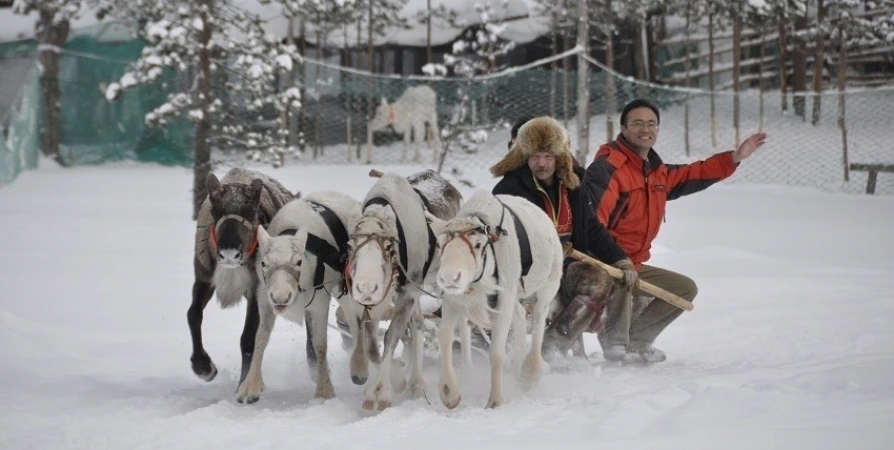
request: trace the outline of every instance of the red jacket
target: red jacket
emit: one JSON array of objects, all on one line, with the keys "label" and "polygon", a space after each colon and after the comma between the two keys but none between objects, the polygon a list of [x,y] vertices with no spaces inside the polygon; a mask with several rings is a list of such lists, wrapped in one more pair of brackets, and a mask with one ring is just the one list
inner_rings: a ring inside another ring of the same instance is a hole
[{"label": "red jacket", "polygon": [[642,264],[649,260],[651,244],[657,235],[665,213],[666,201],[703,190],[709,186],[732,175],[736,168],[730,151],[719,153],[705,160],[683,165],[672,165],[664,164],[654,149],[650,149],[647,162],[628,147],[623,136],[619,135],[614,142],[602,145],[587,170],[585,178],[595,194],[594,203],[598,220],[604,224],[612,237],[639,270]]}]

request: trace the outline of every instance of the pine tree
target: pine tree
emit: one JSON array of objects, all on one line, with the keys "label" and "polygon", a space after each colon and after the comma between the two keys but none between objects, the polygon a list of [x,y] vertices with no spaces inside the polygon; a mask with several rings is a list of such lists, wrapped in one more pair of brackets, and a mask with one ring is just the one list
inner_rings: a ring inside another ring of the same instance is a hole
[{"label": "pine tree", "polygon": [[[264,25],[258,15],[247,12],[229,0],[198,0],[194,2],[171,2],[163,0],[101,0],[102,13],[110,13],[124,20],[141,20],[140,35],[147,43],[140,58],[130,65],[119,81],[108,86],[106,96],[111,102],[124,90],[140,84],[158,82],[169,69],[188,77],[188,82],[178,91],[171,92],[165,102],[146,115],[145,121],[151,125],[163,126],[178,118],[187,118],[194,125],[194,218],[206,196],[205,180],[211,169],[211,149],[245,152],[252,159],[280,166],[284,154],[297,154],[296,149],[287,146],[288,130],[277,122],[277,116],[284,111],[301,107],[299,90],[295,87],[279,91],[277,81],[283,71],[288,73],[301,59],[296,49],[264,31]],[[282,1],[272,2],[268,0],[261,2],[270,7],[283,7]]]}]

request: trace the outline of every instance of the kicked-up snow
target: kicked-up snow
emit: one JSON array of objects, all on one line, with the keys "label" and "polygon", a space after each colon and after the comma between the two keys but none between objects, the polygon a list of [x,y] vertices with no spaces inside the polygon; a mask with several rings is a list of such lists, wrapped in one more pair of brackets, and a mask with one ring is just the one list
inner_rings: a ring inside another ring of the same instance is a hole
[{"label": "kicked-up snow", "polygon": [[[235,397],[244,306],[222,311],[215,300],[207,306],[204,324],[205,347],[221,371],[210,384],[200,380],[189,370],[190,340],[185,315],[191,299],[194,223],[190,219],[192,175],[187,169],[121,164],[68,169],[46,167],[25,173],[0,193],[0,449],[388,448],[393,449],[521,448],[849,449],[887,449],[894,438],[894,197],[833,194],[802,188],[723,183],[671,203],[650,263],[690,275],[700,286],[693,311],[684,313],[655,343],[668,354],[668,361],[648,367],[606,367],[576,363],[571,370],[546,370],[537,387],[525,393],[515,386],[513,373],[506,373],[506,406],[485,411],[489,382],[488,361],[477,354],[472,370],[459,369],[462,401],[456,410],[446,411],[437,394],[437,361],[425,360],[428,402],[396,396],[393,408],[374,415],[361,412],[362,387],[350,382],[347,356],[337,330],[330,330],[329,356],[336,399],[313,400],[314,385],[306,365],[304,329],[279,320],[264,358],[265,391],[256,405],[238,405]],[[361,200],[376,180],[367,176],[370,166],[313,166],[263,169],[295,193],[334,188]],[[481,188],[490,189],[494,182],[484,168],[465,174]],[[596,337],[588,334],[586,344],[594,362],[602,361]],[[379,166],[380,170],[411,175],[419,167]],[[775,150],[769,143],[744,166]],[[474,190],[457,184],[466,199]]]}]

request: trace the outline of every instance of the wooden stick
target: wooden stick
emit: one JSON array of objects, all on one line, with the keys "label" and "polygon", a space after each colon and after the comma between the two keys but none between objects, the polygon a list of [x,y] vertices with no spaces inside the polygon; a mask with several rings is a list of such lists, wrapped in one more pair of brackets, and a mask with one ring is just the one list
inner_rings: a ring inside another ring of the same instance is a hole
[{"label": "wooden stick", "polygon": [[[694,308],[692,303],[674,294],[654,285],[638,279],[636,283],[636,288],[643,291],[686,311],[690,311]],[[624,278],[623,270],[599,261],[580,252],[572,249],[569,256],[579,261],[595,266],[604,268],[613,278],[620,279]]]},{"label": "wooden stick", "polygon": [[376,178],[381,178],[384,174],[384,173],[375,169],[371,169],[368,176]]}]

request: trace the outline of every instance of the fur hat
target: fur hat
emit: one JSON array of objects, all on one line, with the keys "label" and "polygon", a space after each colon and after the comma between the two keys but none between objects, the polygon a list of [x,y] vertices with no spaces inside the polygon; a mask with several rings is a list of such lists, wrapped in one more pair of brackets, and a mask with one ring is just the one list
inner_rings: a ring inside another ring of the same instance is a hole
[{"label": "fur hat", "polygon": [[580,181],[573,170],[574,160],[570,151],[570,138],[564,127],[556,120],[546,115],[529,120],[521,126],[511,149],[503,159],[491,167],[490,171],[496,177],[503,176],[508,172],[527,164],[528,158],[538,152],[547,152],[555,155],[556,175],[568,188],[575,189],[579,187]]}]

